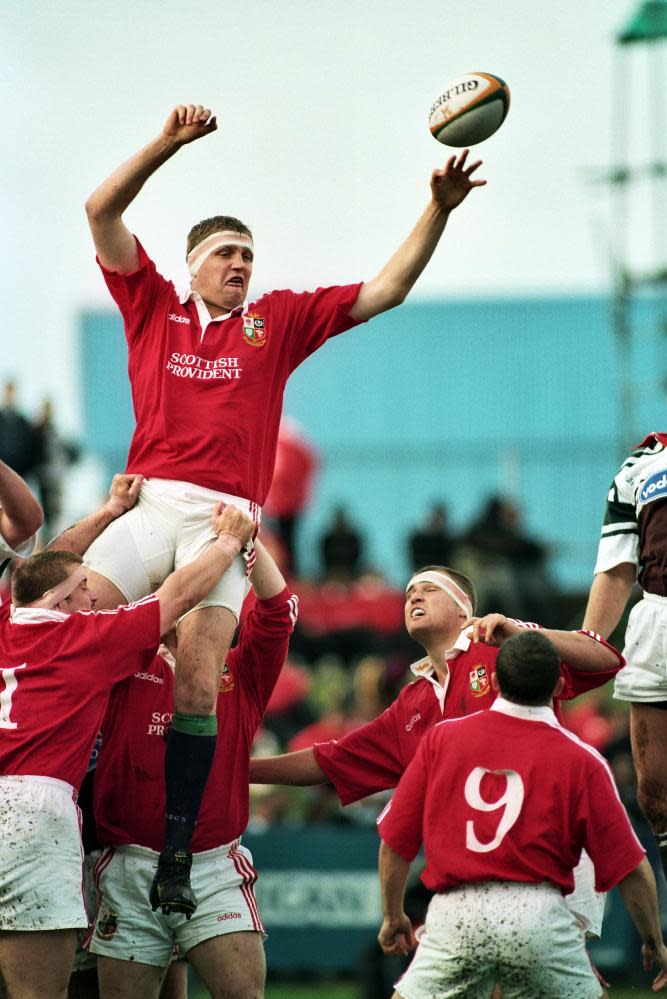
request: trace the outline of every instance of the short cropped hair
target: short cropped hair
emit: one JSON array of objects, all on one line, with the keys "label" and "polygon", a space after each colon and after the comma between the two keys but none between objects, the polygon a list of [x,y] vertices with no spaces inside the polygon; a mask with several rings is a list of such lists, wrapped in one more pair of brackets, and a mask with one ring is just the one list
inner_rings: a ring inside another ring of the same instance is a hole
[{"label": "short cropped hair", "polygon": [[544,705],[549,703],[560,674],[560,659],[553,644],[546,636],[535,630],[528,630],[515,635],[502,644],[496,659],[495,670],[501,695],[512,702],[529,705]]},{"label": "short cropped hair", "polygon": [[443,573],[451,577],[457,583],[470,599],[474,614],[477,602],[477,598],[475,588],[471,579],[461,572],[449,567],[441,565],[429,565],[418,568],[414,571],[413,576],[428,571]]},{"label": "short cropped hair", "polygon": [[188,235],[187,240],[186,256],[203,240],[212,234],[219,231],[230,231],[249,236],[252,240],[252,235],[251,231],[245,224],[235,217],[221,215],[205,219],[193,226]]},{"label": "short cropped hair", "polygon": [[47,591],[65,580],[75,566],[82,564],[82,557],[70,551],[57,550],[40,552],[16,564],[12,576],[12,600],[15,606],[27,605],[38,599]]}]

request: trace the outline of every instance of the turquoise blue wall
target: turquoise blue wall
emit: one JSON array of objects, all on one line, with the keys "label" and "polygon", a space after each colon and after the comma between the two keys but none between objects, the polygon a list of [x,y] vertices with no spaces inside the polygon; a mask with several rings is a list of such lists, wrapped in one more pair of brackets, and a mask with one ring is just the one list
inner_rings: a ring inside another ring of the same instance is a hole
[{"label": "turquoise blue wall", "polygon": [[[631,359],[631,375],[636,384],[635,426],[621,426],[618,373],[609,300],[599,297],[408,304],[328,343],[293,375],[286,392],[285,409],[320,447],[322,463],[313,506],[303,525],[301,544],[303,566],[315,570],[314,542],[335,503],[343,502],[368,536],[369,560],[398,581],[405,574],[404,537],[433,499],[446,501],[455,527],[464,527],[490,492],[506,491],[523,506],[527,527],[552,545],[556,577],[567,587],[587,586],[593,564],[604,498],[621,450],[652,429],[665,428],[666,342],[656,331],[664,313],[664,302],[649,298],[636,306],[637,343]],[[116,471],[124,459],[132,427],[125,346],[119,319],[113,312],[94,312],[81,317],[86,442]]]}]

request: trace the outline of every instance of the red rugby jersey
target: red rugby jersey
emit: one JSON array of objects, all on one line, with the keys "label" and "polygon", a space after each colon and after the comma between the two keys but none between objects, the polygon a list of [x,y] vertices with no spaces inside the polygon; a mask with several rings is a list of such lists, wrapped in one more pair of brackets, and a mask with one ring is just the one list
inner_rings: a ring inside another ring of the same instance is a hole
[{"label": "red rugby jersey", "polygon": [[159,601],[152,596],[112,611],[88,611],[65,615],[58,612],[24,608],[16,609],[10,618],[0,613],[0,774],[45,776],[63,780],[79,790],[104,713],[112,685],[147,667],[154,656],[160,640]]},{"label": "red rugby jersey", "polygon": [[172,283],[160,275],[138,240],[140,262],[137,271],[123,275],[101,268],[108,287],[123,316],[129,352],[129,371],[136,425],[128,456],[127,471],[154,477],[180,480],[243,497],[262,505],[271,484],[284,388],[290,373],[328,339],[358,324],[348,315],[357,298],[361,284],[323,288],[305,294],[284,290],[267,293],[244,309],[238,308],[227,318],[207,324],[203,335],[195,300],[181,301]]},{"label": "red rugby jersey", "polygon": [[[490,682],[499,649],[483,643],[473,643],[448,662],[449,678],[445,687],[433,682],[425,675],[407,685],[392,704],[377,718],[346,735],[339,740],[316,744],[313,748],[317,763],[333,784],[342,804],[346,805],[373,793],[395,787],[413,757],[424,734],[436,724],[448,718],[459,718],[491,706],[496,696]],[[586,672],[561,663],[561,673],[565,682],[564,688],[556,702],[573,698],[587,691],[603,685],[612,679],[625,662],[621,654],[615,648],[619,663],[614,669],[596,673]],[[428,660],[423,660],[412,668],[418,671],[428,666]],[[613,649],[598,636],[588,636]]]},{"label": "red rugby jersey", "polygon": [[421,878],[428,889],[439,892],[482,881],[551,882],[568,895],[574,888],[573,871],[584,848],[594,862],[597,892],[608,891],[637,866],[645,855],[619,798],[609,767],[599,753],[559,725],[550,708],[528,708],[499,699],[490,711],[444,722],[428,732],[378,823],[380,837],[405,859],[413,860],[423,841],[427,865]]},{"label": "red rugby jersey", "polygon": [[[290,635],[296,619],[297,599],[287,588],[269,600],[255,602],[244,623],[238,645],[229,652],[220,687],[217,708],[219,727],[215,755],[192,840],[193,851],[209,850],[237,839],[247,827],[249,811],[249,758],[253,739],[286,657]],[[159,654],[145,669],[114,689],[102,727],[102,744],[95,773],[93,806],[99,841],[103,845],[139,845],[158,851],[163,849],[165,798],[164,773],[165,733],[173,718],[173,670]]]}]

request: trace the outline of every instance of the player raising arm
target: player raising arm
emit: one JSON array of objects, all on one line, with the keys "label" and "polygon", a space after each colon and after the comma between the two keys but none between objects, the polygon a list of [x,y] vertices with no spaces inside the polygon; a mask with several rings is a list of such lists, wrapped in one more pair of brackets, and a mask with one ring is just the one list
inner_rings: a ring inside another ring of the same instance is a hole
[{"label": "player raising arm", "polygon": [[204,595],[226,571],[254,529],[251,518],[229,506],[213,514],[211,532],[219,537],[194,561],[169,576],[154,596],[114,611],[94,612],[95,596],[80,557],[70,551],[46,551],[18,563],[12,578],[13,609],[9,617],[0,616],[0,968],[9,995],[59,999],[65,994],[76,943],[76,930],[87,925],[81,890],[82,851],[76,800],[112,685],[146,668],[155,655],[161,634]]},{"label": "player raising arm", "polygon": [[[296,615],[297,601],[265,547],[257,540],[257,559],[250,577],[254,595],[244,616],[239,641],[228,655],[221,677],[216,717],[224,726],[224,742],[220,738],[193,838],[192,883],[200,901],[189,922],[183,914],[167,920],[151,912],[148,893],[161,844],[165,797],[163,780],[165,747],[164,734],[173,713],[173,660],[164,647],[143,674],[133,676],[114,688],[102,728],[102,743],[94,779],[94,806],[99,840],[104,850],[98,865],[98,884],[103,899],[90,949],[97,954],[101,999],[155,999],[175,945],[199,974],[212,996],[223,998],[263,996],[265,971],[263,928],[253,887],[257,876],[250,853],[240,842],[249,814],[248,763],[252,741],[283,664]],[[118,913],[123,913],[113,934],[106,932]]]},{"label": "player raising arm", "polygon": [[505,642],[498,655],[493,679],[501,692],[489,711],[442,723],[427,733],[378,824],[381,838],[380,863],[384,921],[378,938],[385,953],[406,954],[415,942],[402,906],[407,869],[424,842],[426,867],[421,880],[433,892],[416,957],[396,986],[395,999],[445,995],[486,996],[495,982],[501,983],[505,999],[539,995],[543,999],[598,999],[603,994],[586,955],[583,938],[563,898],[573,887],[573,871],[584,847],[593,860],[597,889],[603,893],[617,884],[643,942],[642,954],[646,971],[656,962],[661,970],[654,982],[655,992],[667,987],[667,952],[661,932],[654,875],[619,799],[608,765],[596,751],[558,724],[550,704],[563,682],[558,654],[544,634],[526,631]]},{"label": "player raising arm", "polygon": [[[193,559],[207,541],[210,502],[220,499],[252,513],[257,521],[271,481],[284,387],[291,372],[328,339],[402,302],[432,255],[450,215],[472,189],[485,183],[472,177],[479,163],[468,165],[466,151],[432,174],[430,202],[410,235],[376,277],[366,282],[302,293],[275,290],[248,304],[247,295],[255,257],[251,230],[235,216],[217,215],[195,224],[188,237],[186,255],[191,284],[181,296],[158,272],[148,255],[123,222],[123,214],[149,177],[183,146],[216,131],[215,116],[200,104],[174,107],[160,133],[102,183],[86,202],[88,219],[105,281],[123,316],[129,352],[129,367],[137,425],[129,451],[127,472],[141,471],[147,478],[138,505],[121,524],[114,524],[86,553],[100,606],[110,607],[144,596],[174,567]],[[164,872],[173,869],[173,854],[187,852],[215,748],[218,665],[229,647],[246,587],[245,566],[241,559],[193,613],[179,621],[174,720],[169,739],[177,739],[194,765],[185,774],[182,752],[166,754],[168,816],[156,883],[160,908],[197,905],[186,878],[179,884]],[[183,800],[181,790],[187,782],[194,791]]]}]

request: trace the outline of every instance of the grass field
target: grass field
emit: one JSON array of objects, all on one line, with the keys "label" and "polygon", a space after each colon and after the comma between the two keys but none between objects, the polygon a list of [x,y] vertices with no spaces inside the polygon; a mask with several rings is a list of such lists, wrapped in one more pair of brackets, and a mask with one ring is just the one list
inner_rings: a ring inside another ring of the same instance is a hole
[{"label": "grass field", "polygon": [[[329,983],[292,984],[285,982],[277,984],[268,984],[265,995],[266,999],[360,999],[360,994],[358,986],[351,982]],[[638,986],[614,986],[609,993],[609,999],[648,999],[656,994],[649,989]],[[191,999],[208,999],[209,994],[205,991],[192,992]]]}]

